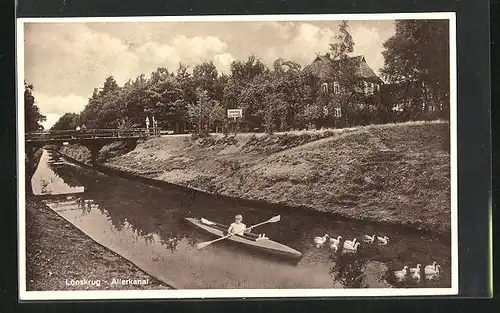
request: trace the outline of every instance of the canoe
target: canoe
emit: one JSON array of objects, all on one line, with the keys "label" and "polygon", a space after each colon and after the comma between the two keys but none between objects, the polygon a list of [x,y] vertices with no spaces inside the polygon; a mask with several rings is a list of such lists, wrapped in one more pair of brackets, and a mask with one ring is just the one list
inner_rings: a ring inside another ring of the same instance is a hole
[{"label": "canoe", "polygon": [[[271,240],[267,238],[265,239],[258,239],[258,234],[249,233],[242,235],[234,235],[226,239],[233,242],[258,250],[276,255],[294,259],[299,259],[302,257],[302,253],[294,249],[280,243]],[[211,234],[221,237],[227,235],[227,230],[229,226],[204,219],[192,218],[184,218],[193,225]]]}]

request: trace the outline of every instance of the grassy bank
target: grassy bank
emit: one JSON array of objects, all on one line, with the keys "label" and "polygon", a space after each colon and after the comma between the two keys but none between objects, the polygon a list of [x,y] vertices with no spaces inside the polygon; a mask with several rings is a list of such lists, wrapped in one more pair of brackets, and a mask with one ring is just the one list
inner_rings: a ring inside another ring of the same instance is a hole
[{"label": "grassy bank", "polygon": [[444,122],[410,122],[399,124],[378,125],[346,129],[325,130],[269,135],[240,134],[235,136],[214,135],[207,138],[194,140],[190,137],[172,136],[151,139],[139,144],[133,151],[107,159],[105,165],[111,168],[142,176],[228,196],[307,208],[341,215],[350,218],[410,226],[445,234],[450,232],[450,185],[449,124]]},{"label": "grassy bank", "polygon": [[[75,290],[89,290],[162,289],[170,289],[169,287],[142,271],[134,265],[117,254],[96,243],[41,202],[28,198],[26,204],[26,282],[28,291]],[[148,285],[132,285],[112,284],[113,279],[125,279],[148,280]],[[83,280],[84,278],[95,283],[77,286],[72,284],[72,280]],[[100,280],[100,286],[95,285],[96,280]]]}]

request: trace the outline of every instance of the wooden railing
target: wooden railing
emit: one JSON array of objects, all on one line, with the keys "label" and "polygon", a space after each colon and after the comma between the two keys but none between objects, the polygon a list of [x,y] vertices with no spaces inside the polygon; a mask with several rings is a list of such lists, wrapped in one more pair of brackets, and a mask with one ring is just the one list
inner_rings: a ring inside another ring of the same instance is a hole
[{"label": "wooden railing", "polygon": [[96,129],[74,130],[64,130],[40,132],[25,133],[25,140],[28,142],[41,141],[39,142],[62,141],[82,140],[103,139],[117,139],[140,138],[146,138],[160,135],[160,129],[134,128],[128,129]]}]

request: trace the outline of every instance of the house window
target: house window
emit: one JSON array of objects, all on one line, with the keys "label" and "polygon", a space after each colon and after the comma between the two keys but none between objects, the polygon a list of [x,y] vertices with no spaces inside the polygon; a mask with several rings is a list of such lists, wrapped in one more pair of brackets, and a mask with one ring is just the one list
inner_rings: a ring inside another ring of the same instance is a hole
[{"label": "house window", "polygon": [[334,116],[338,118],[339,117],[341,117],[341,108],[339,107],[335,107],[335,109]]},{"label": "house window", "polygon": [[328,114],[328,107],[326,106],[324,106],[323,109],[324,116],[327,116]]},{"label": "house window", "polygon": [[340,86],[338,82],[334,82],[334,93],[336,94],[340,93]]},{"label": "house window", "polygon": [[365,81],[363,81],[363,90],[365,94],[373,94],[373,83],[369,83]]},{"label": "house window", "polygon": [[321,88],[323,92],[328,92],[328,84],[326,83],[322,83]]},{"label": "house window", "polygon": [[373,94],[374,92],[374,84],[372,83],[367,84],[368,86],[367,90],[367,94]]}]

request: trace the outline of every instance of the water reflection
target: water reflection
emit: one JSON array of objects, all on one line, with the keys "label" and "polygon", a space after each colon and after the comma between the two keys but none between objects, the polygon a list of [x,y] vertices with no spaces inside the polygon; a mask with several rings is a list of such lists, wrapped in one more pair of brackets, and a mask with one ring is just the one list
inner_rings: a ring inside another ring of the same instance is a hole
[{"label": "water reflection", "polygon": [[[154,213],[147,208],[151,206],[149,202],[157,196],[158,190],[154,188],[139,189],[140,192],[137,198],[130,198],[129,190],[125,189],[115,189],[111,195],[106,188],[87,188],[87,192],[81,197],[75,200],[75,204],[82,210],[82,215],[86,215],[90,213],[93,208],[98,209],[111,223],[114,228],[118,231],[128,229],[134,233],[136,237],[140,237],[148,243],[152,243],[154,235],[158,236],[158,241],[170,251],[175,252],[182,239],[186,239],[188,243],[192,246],[196,244],[195,239],[191,236],[189,231],[175,227],[163,227],[161,221],[165,219],[172,220],[180,220],[184,217],[179,210],[174,211],[167,208],[162,212],[154,212],[157,214],[144,214],[145,212]],[[51,169],[70,186],[103,184],[107,183],[106,176],[97,174],[89,176],[87,172],[78,167],[72,166],[58,167]],[[142,214],[137,214],[136,209],[140,207],[144,211]]]},{"label": "water reflection", "polygon": [[338,282],[345,288],[365,288],[366,284],[364,282],[364,268],[366,264],[367,259],[360,259],[355,256],[356,255],[344,254],[341,253],[335,257],[332,256],[330,259],[333,263],[329,273],[333,278],[334,282]]},{"label": "water reflection", "polygon": [[38,166],[32,178],[32,182],[33,194],[37,195],[56,194],[83,192],[85,189],[82,184],[71,184],[53,170],[51,163],[55,163],[54,155],[46,150],[43,150]]},{"label": "water reflection", "polygon": [[[252,225],[268,219],[276,213],[269,210],[264,211],[207,195],[189,191],[164,189],[98,173],[69,163],[55,154],[45,151],[39,166],[37,180],[32,186],[58,194],[74,190],[82,193],[62,199],[55,198],[47,201],[48,205],[95,240],[117,252],[159,278],[184,288],[330,288],[415,287],[413,281],[395,282],[391,273],[401,268],[405,262],[412,267],[418,263],[425,264],[437,260],[443,268],[450,269],[450,247],[433,239],[409,234],[401,234],[386,227],[376,227],[354,222],[316,216],[309,216],[300,212],[281,213],[283,221],[270,225],[264,225],[255,231],[264,233],[272,239],[303,252],[303,258],[298,261],[288,261],[225,242],[212,245],[202,250],[196,250],[195,243],[213,239],[184,222],[184,217],[202,217],[224,223],[231,222],[235,214],[243,214],[246,225]],[[314,236],[320,236],[326,233],[340,235],[344,238],[361,238],[366,234],[390,234],[391,243],[386,246],[362,243],[357,254],[333,253],[328,247],[316,248],[313,242]],[[450,276],[443,275],[439,281],[430,281],[423,279],[419,286],[450,287]]]}]

